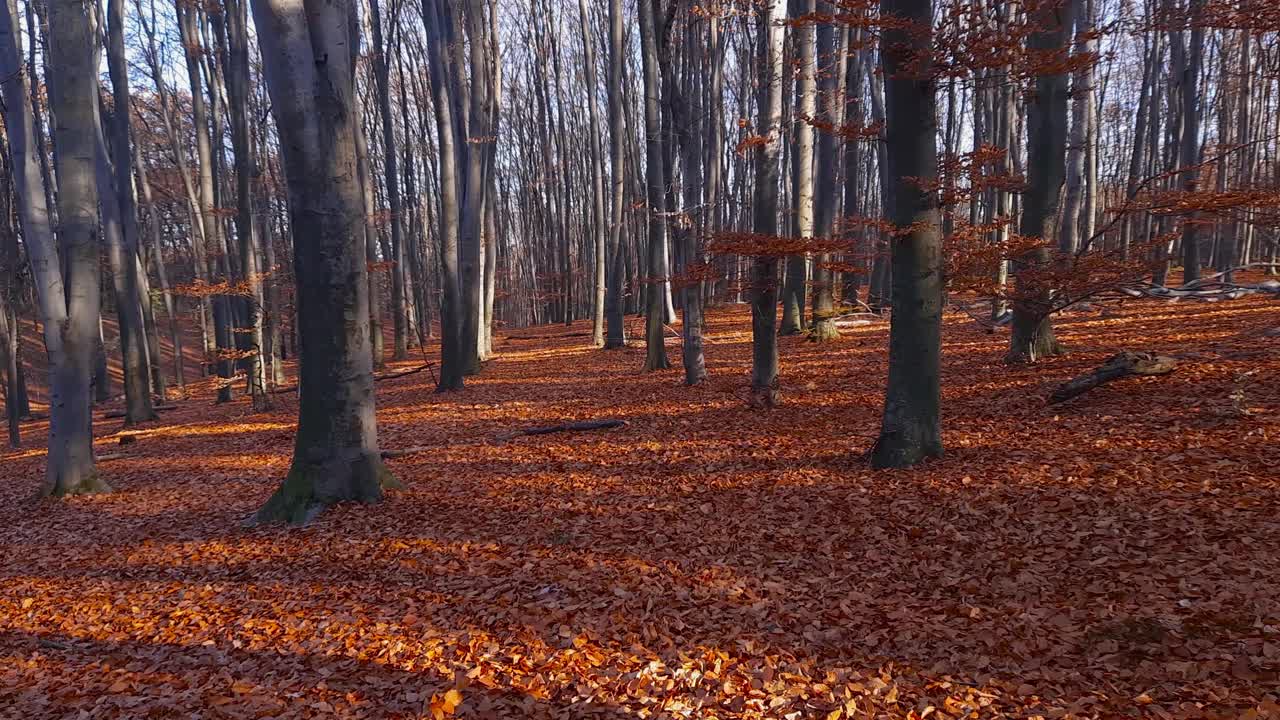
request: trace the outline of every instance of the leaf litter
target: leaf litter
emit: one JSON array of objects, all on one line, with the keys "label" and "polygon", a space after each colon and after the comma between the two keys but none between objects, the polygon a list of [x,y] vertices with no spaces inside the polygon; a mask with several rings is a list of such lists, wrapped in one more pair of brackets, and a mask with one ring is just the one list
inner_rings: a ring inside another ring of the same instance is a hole
[{"label": "leaf litter", "polygon": [[[949,313],[944,330],[945,458],[912,471],[873,471],[861,460],[879,425],[887,323],[855,327],[831,345],[781,339],[784,405],[766,414],[747,408],[750,320],[741,306],[711,312],[707,336],[708,384],[685,388],[678,370],[642,375],[643,346],[597,352],[573,336],[497,342],[497,357],[459,393],[436,395],[425,372],[378,383],[380,444],[384,449],[428,445],[433,449],[387,461],[408,486],[375,506],[341,506],[302,529],[240,527],[287,470],[296,404],[285,394],[271,413],[251,414],[246,402],[215,406],[208,387],[157,422],[130,429],[98,422],[99,452],[116,452],[123,433],[137,439],[101,466],[115,494],[35,503],[44,452],[12,451],[0,456],[7,480],[0,491],[0,717],[7,718],[847,718],[1280,718],[1280,339],[1274,302],[1255,299],[1193,307],[1145,302],[1064,317],[1058,328],[1072,354],[1025,369],[1000,365],[1006,339]],[[1044,404],[1053,387],[1123,349],[1181,354],[1185,362],[1169,377],[1118,381],[1052,409]],[[622,429],[494,440],[513,429],[605,418],[626,419]],[[41,447],[43,429],[27,428],[29,447]]]}]

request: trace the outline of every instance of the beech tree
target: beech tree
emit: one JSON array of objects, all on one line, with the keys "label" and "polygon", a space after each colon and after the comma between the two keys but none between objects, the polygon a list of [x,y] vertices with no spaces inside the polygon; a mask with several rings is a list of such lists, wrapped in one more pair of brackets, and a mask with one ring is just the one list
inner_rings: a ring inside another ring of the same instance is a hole
[{"label": "beech tree", "polygon": [[942,296],[943,289],[940,218],[935,183],[938,177],[936,88],[932,62],[933,0],[881,0],[881,13],[889,23],[883,32],[882,65],[885,79],[887,174],[895,189],[890,209],[893,295],[889,350],[889,377],[880,433],[872,451],[872,464],[877,467],[905,467],[942,454],[940,398]]},{"label": "beech tree", "polygon": [[95,46],[88,6],[72,0],[55,0],[49,3],[48,48],[50,67],[57,68],[58,76],[50,86],[49,107],[57,119],[53,131],[58,226],[56,239],[46,194],[39,189],[42,182],[34,139],[36,134],[26,76],[21,67],[21,49],[15,21],[16,9],[11,0],[0,15],[0,70],[3,74],[4,111],[21,225],[39,301],[50,370],[49,393],[50,425],[47,470],[42,493],[54,496],[109,491],[109,486],[97,473],[92,438],[91,389],[99,316],[98,192],[95,174],[97,158],[97,101]]},{"label": "beech tree", "polygon": [[265,77],[279,134],[289,192],[289,215],[294,238],[300,351],[298,423],[290,472],[276,492],[256,514],[256,522],[306,523],[327,506],[344,501],[375,502],[396,482],[383,463],[378,449],[368,324],[367,270],[363,244],[363,216],[356,167],[355,65],[360,44],[355,3],[307,0],[301,13],[287,0],[253,0],[253,10],[264,60]]},{"label": "beech tree", "polygon": [[[759,14],[759,74],[758,107],[755,131],[758,135],[755,164],[755,194],[752,205],[752,230],[759,240],[776,237],[779,227],[779,163],[781,150],[783,47],[786,33],[780,0],[766,0]],[[778,297],[776,256],[761,252],[753,260],[751,280],[752,330],[752,367],[751,400],[753,405],[766,408],[776,405],[779,400],[778,387],[777,307]]]}]

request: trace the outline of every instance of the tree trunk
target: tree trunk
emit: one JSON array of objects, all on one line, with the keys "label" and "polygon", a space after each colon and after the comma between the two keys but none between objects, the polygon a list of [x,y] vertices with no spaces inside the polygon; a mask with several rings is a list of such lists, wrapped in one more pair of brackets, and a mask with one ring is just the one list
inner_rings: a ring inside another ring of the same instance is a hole
[{"label": "tree trunk", "polygon": [[359,46],[355,4],[306,0],[304,13],[288,0],[253,0],[254,19],[264,60],[263,66],[278,130],[288,185],[299,323],[299,419],[291,470],[279,489],[255,515],[258,522],[306,523],[327,506],[344,501],[375,502],[395,480],[383,465],[377,444],[372,365],[369,349],[366,264],[361,238],[363,221],[357,177],[354,126],[359,120],[354,99],[354,68]]},{"label": "tree trunk", "polygon": [[596,347],[603,347],[605,343],[606,254],[607,232],[604,203],[604,171],[601,150],[600,120],[596,95],[596,73],[594,45],[590,30],[586,0],[578,0],[578,4],[583,51],[583,58],[589,121],[589,156],[591,171],[591,235],[594,250],[592,312],[592,344]]},{"label": "tree trunk", "polygon": [[269,409],[271,396],[267,391],[263,313],[265,300],[259,259],[260,255],[259,238],[254,217],[255,211],[252,184],[256,171],[249,115],[250,79],[247,16],[244,0],[224,0],[224,14],[217,22],[217,31],[226,33],[226,51],[223,60],[229,102],[227,107],[232,127],[232,140],[236,180],[236,211],[235,221],[241,273],[247,286],[248,296],[245,302],[245,326],[249,331],[249,353],[245,358],[245,368],[248,379],[248,390],[255,410],[262,411]]},{"label": "tree trunk", "polygon": [[[1198,167],[1200,155],[1200,128],[1202,111],[1199,83],[1203,58],[1204,30],[1199,21],[1203,0],[1189,0],[1189,16],[1190,30],[1185,64],[1180,70],[1182,129],[1179,153],[1182,191],[1189,193],[1197,191],[1200,174]],[[1192,213],[1184,219],[1182,239],[1183,284],[1199,281],[1201,276],[1200,237],[1197,213]]]},{"label": "tree trunk", "polygon": [[[1057,73],[1037,75],[1035,91],[1028,100],[1028,186],[1024,193],[1020,234],[1032,238],[1048,239],[1054,237],[1053,226],[1058,215],[1059,195],[1064,181],[1068,94],[1066,74]],[[1050,316],[1053,309],[1053,290],[1029,279],[1034,270],[1045,267],[1052,260],[1048,248],[1043,245],[1015,259],[1016,282],[1011,339],[1006,361],[1011,363],[1030,362],[1063,352],[1053,333]],[[1059,52],[1066,46],[1068,33],[1072,25],[1069,5],[1058,11],[1047,4],[1038,8],[1031,20],[1036,29],[1028,40],[1028,48],[1036,52],[1049,53]]]},{"label": "tree trunk", "polygon": [[605,349],[614,349],[626,346],[625,323],[625,305],[622,290],[626,275],[625,264],[626,252],[623,246],[625,173],[624,164],[624,144],[626,140],[623,112],[622,77],[626,50],[623,44],[623,25],[621,0],[609,0],[610,61],[608,67],[608,117],[610,129],[610,171],[611,197],[609,227],[609,254],[611,259],[605,299],[606,331]]},{"label": "tree trunk", "polygon": [[662,132],[659,114],[660,106],[655,9],[654,4],[660,0],[639,0],[638,4],[643,72],[643,102],[646,156],[645,168],[647,205],[645,214],[649,260],[648,297],[646,320],[646,357],[644,371],[652,371],[671,367],[665,349],[664,321],[666,317],[666,295],[664,288],[668,278],[666,246],[665,190],[664,185]]},{"label": "tree trunk", "polygon": [[[798,71],[795,87],[795,116],[793,120],[793,144],[792,194],[794,221],[794,236],[802,241],[812,238],[814,226],[814,131],[811,123],[816,115],[816,63],[815,28],[813,22],[802,20],[793,29],[793,44]],[[783,315],[779,332],[784,336],[801,333],[806,327],[804,314],[808,264],[807,254],[801,252],[787,257],[782,297]],[[812,15],[816,9],[815,0],[791,0],[791,15],[796,18]]]},{"label": "tree trunk", "polygon": [[122,0],[107,0],[107,57],[115,109],[110,116],[111,156],[104,145],[100,149],[100,163],[110,171],[101,178],[102,212],[106,233],[120,331],[126,401],[125,425],[155,419],[151,396],[150,373],[146,355],[145,321],[139,301],[137,267],[138,230],[136,204],[133,194],[133,177],[130,124],[130,94],[124,38],[124,13]]},{"label": "tree trunk", "polygon": [[[782,107],[783,46],[786,32],[782,0],[766,0],[760,15],[759,36],[760,40],[758,114],[755,132],[763,137],[764,143],[757,148],[752,228],[758,239],[766,242],[778,235],[779,197]],[[778,401],[778,358],[776,333],[778,292],[776,256],[761,251],[754,259],[751,273],[752,345],[753,351],[751,405],[763,408],[773,407]]]},{"label": "tree trunk", "polygon": [[895,188],[890,218],[896,230],[892,248],[893,298],[889,354],[889,376],[880,434],[871,453],[874,467],[909,467],[927,458],[942,456],[940,405],[942,278],[940,221],[937,194],[931,188],[938,175],[936,140],[936,90],[929,56],[932,40],[932,0],[881,0],[881,14],[905,19],[911,27],[886,29],[883,40],[882,60],[886,89],[888,179]]},{"label": "tree trunk", "polygon": [[440,179],[440,202],[439,225],[443,293],[441,301],[441,372],[438,384],[438,391],[463,389],[466,361],[462,351],[462,302],[459,272],[459,171],[455,146],[457,142],[454,113],[454,91],[447,66],[450,59],[446,51],[448,26],[439,0],[424,0],[422,10],[427,39],[430,76],[437,130]]},{"label": "tree trunk", "polygon": [[407,357],[409,327],[405,286],[405,275],[407,268],[403,227],[403,203],[400,190],[393,117],[391,111],[388,57],[391,43],[384,38],[379,0],[370,0],[369,13],[374,45],[372,59],[383,141],[383,170],[391,216],[391,243],[393,257],[387,259],[393,263],[391,269],[392,291],[391,295],[394,337],[393,359],[402,361]]},{"label": "tree trunk", "polygon": [[[837,128],[843,124],[842,102],[844,54],[836,52],[835,28],[824,22],[817,29],[817,44],[814,60],[820,70],[821,99],[817,117],[823,122]],[[818,243],[828,243],[833,233],[834,218],[838,203],[838,185],[836,177],[838,153],[834,132],[826,131],[819,134],[815,185],[814,236]],[[822,342],[839,338],[839,332],[834,323],[835,312],[830,252],[823,247],[815,254],[812,308],[811,339]],[[819,10],[830,12],[830,5],[824,2]]]},{"label": "tree trunk", "polygon": [[[49,3],[49,68],[57,72],[49,84],[50,109],[56,119],[53,129],[59,234],[56,244],[45,194],[37,190],[41,175],[32,140],[36,132],[27,100],[26,77],[19,69],[20,52],[14,19],[16,14],[12,0],[8,0],[0,19],[0,74],[4,75],[4,111],[14,165],[14,179],[24,237],[40,304],[50,368],[50,425],[46,479],[42,494],[55,496],[106,491],[110,489],[97,473],[92,446],[91,385],[99,307],[99,249],[96,241],[98,196],[94,172],[97,147],[97,77],[93,35],[87,5],[73,0],[54,0]],[[66,277],[61,272],[65,259]]]}]

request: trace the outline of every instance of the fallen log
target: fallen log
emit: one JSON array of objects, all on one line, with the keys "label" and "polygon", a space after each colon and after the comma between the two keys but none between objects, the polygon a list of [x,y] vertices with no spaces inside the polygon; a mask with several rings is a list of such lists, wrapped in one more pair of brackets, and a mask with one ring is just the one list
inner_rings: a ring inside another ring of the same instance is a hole
[{"label": "fallen log", "polygon": [[574,422],[548,426],[528,428],[501,434],[496,437],[497,440],[509,440],[516,437],[540,435],[562,432],[575,432],[614,428],[628,425],[627,421],[619,419],[605,419],[607,420]]},{"label": "fallen log", "polygon": [[507,336],[504,340],[511,341],[527,341],[545,339],[570,338],[573,337],[589,337],[592,333],[583,331],[585,332],[572,332],[556,334],[529,335],[525,336]]},{"label": "fallen log", "polygon": [[1102,365],[1090,372],[1072,379],[1058,387],[1050,396],[1048,404],[1057,404],[1071,399],[1108,382],[1132,375],[1153,376],[1169,374],[1177,367],[1178,362],[1175,358],[1148,353],[1121,352],[1111,357]]},{"label": "fallen log", "polygon": [[390,458],[395,458],[426,451],[437,448],[442,446],[435,445],[431,446],[415,446],[407,448],[391,450],[380,450],[380,456],[385,459]]},{"label": "fallen log", "polygon": [[[517,437],[549,434],[561,432],[577,432],[620,427],[628,425],[628,421],[619,419],[605,419],[607,420],[574,422],[550,426],[535,427],[522,429],[499,434],[493,438],[497,441],[506,441]],[[395,458],[440,448],[443,445],[426,445],[399,449],[381,450],[380,454],[382,458]]]},{"label": "fallen log", "polygon": [[[373,378],[374,382],[393,379],[421,372],[432,368],[434,363],[425,363],[425,364],[408,369],[382,374],[375,374]],[[298,387],[296,384],[287,386],[278,387],[268,390],[269,394],[291,393],[297,391]]]},{"label": "fallen log", "polygon": [[379,374],[374,376],[374,382],[378,381],[394,379],[418,373],[431,368],[433,363],[425,363],[425,364],[412,368],[385,374]]},{"label": "fallen log", "polygon": [[[123,410],[114,410],[104,413],[103,418],[108,419],[123,418],[127,416],[127,411]],[[157,405],[152,408],[153,411],[158,412],[177,409],[178,405]]]}]

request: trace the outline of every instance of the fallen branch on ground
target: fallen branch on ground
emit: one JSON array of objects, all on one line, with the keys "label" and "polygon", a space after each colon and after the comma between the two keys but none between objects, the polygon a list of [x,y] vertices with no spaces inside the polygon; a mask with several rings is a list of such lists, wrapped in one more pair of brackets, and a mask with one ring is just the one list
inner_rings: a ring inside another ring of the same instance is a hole
[{"label": "fallen branch on ground", "polygon": [[[374,382],[399,378],[433,368],[433,363],[428,362],[416,367],[384,374],[375,374],[373,378]],[[298,388],[297,384],[288,386],[274,388],[268,391],[271,394],[275,394],[291,392],[296,392]],[[434,371],[432,371],[433,376],[434,378]]]},{"label": "fallen branch on ground", "polygon": [[551,339],[575,337],[588,337],[592,334],[589,332],[570,332],[559,334],[550,334],[523,336],[508,336],[504,339],[508,341],[525,341],[543,339]]},{"label": "fallen branch on ground", "polygon": [[[517,437],[539,435],[563,432],[575,432],[614,428],[629,425],[627,421],[619,419],[605,419],[607,420],[574,422],[550,426],[528,428],[499,434],[494,439],[498,441],[506,441]],[[380,450],[382,458],[395,458],[436,449],[443,445],[428,445],[390,450]]]},{"label": "fallen branch on ground", "polygon": [[[122,418],[127,416],[127,411],[123,410],[114,410],[104,413],[104,419],[109,419]],[[178,405],[157,405],[152,408],[153,411],[158,412],[177,409]]]},{"label": "fallen branch on ground", "polygon": [[410,375],[432,368],[432,363],[426,363],[416,367],[390,373],[374,375],[374,382],[379,381],[393,379]]},{"label": "fallen branch on ground", "polygon": [[1111,357],[1102,365],[1090,372],[1072,379],[1058,387],[1049,398],[1049,404],[1057,404],[1078,396],[1105,383],[1132,375],[1152,376],[1169,374],[1177,367],[1178,361],[1171,357],[1147,353],[1122,352]]},{"label": "fallen branch on ground", "polygon": [[627,421],[618,419],[605,419],[607,420],[574,422],[550,426],[528,428],[499,435],[496,439],[501,440],[508,440],[516,437],[548,434],[562,432],[574,432],[613,428],[628,425]]}]

